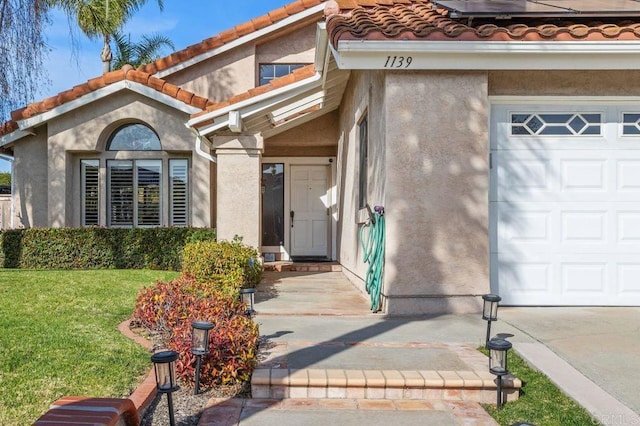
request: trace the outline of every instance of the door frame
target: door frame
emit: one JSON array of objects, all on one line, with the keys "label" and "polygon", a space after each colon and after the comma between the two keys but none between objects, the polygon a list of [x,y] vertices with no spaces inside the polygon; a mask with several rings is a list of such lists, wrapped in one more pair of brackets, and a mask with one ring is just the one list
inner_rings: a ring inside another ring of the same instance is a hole
[{"label": "door frame", "polygon": [[279,253],[281,260],[291,261],[290,253],[291,249],[291,219],[288,213],[291,209],[291,166],[329,166],[327,195],[330,208],[330,217],[328,227],[330,232],[327,243],[328,247],[327,254],[330,260],[336,260],[337,256],[336,252],[338,209],[337,202],[338,198],[336,157],[261,157],[261,164],[268,163],[282,163],[284,166],[285,183],[284,192],[284,247],[272,246],[261,246],[261,253]]}]

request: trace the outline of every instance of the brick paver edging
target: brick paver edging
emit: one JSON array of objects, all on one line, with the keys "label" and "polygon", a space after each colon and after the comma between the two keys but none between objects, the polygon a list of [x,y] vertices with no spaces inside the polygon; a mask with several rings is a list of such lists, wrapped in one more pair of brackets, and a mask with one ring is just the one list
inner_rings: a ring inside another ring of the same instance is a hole
[{"label": "brick paver edging", "polygon": [[[129,398],[134,404],[141,419],[145,412],[156,395],[156,388],[155,375],[152,367],[144,380],[132,393]],[[130,328],[131,319],[128,319],[119,324],[118,329],[123,335],[133,340],[146,349],[151,350],[153,345],[152,342],[133,332]]]}]

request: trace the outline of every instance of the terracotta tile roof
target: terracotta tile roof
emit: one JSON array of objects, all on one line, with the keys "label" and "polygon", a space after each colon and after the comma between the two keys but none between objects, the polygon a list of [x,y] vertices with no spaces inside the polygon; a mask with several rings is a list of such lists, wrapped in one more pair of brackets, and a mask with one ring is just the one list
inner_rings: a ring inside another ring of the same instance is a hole
[{"label": "terracotta tile roof", "polygon": [[337,0],[341,12],[327,17],[327,30],[332,45],[336,48],[339,40],[448,40],[471,41],[517,41],[640,40],[640,24],[637,19],[619,19],[609,18],[596,21],[593,17],[565,19],[551,18],[515,18],[507,20],[499,20],[488,18],[475,18],[471,23],[466,19],[451,19],[445,9],[436,9],[429,0]]},{"label": "terracotta tile roof", "polygon": [[[243,93],[234,96],[222,102],[211,104],[203,111],[193,114],[191,118],[195,118],[237,103],[270,92],[279,88],[284,87],[303,80],[312,77],[316,72],[314,63],[294,70],[291,74],[276,78],[266,84],[249,90]],[[195,127],[199,128],[211,124],[210,120],[196,124]]]},{"label": "terracotta tile roof", "polygon": [[151,74],[159,72],[200,55],[238,39],[241,37],[259,30],[291,16],[318,5],[326,0],[298,0],[263,15],[224,31],[214,36],[176,52],[168,56],[157,60],[150,64],[144,65],[138,69]]},{"label": "terracotta tile roof", "polygon": [[141,71],[135,70],[129,65],[125,65],[122,69],[110,72],[86,82],[73,88],[38,102],[32,103],[21,109],[16,110],[11,113],[11,120],[0,125],[0,136],[10,133],[18,129],[17,121],[23,120],[48,111],[79,98],[84,95],[95,91],[114,83],[125,80],[139,83],[182,102],[200,109],[204,109],[208,106],[213,104],[210,100],[196,95],[179,87]]}]

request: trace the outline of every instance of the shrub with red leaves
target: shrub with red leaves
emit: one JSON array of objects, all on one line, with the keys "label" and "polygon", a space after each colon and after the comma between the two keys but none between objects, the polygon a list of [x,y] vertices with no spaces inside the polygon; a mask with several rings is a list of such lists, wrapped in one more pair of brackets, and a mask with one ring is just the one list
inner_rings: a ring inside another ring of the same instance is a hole
[{"label": "shrub with red leaves", "polygon": [[133,317],[133,321],[146,328],[149,333],[158,336],[164,346],[179,353],[179,358],[176,364],[176,374],[187,383],[193,383],[196,358],[191,352],[191,344],[192,322],[197,321],[207,321],[213,323],[214,327],[209,334],[209,354],[202,356],[200,383],[205,387],[217,384],[230,384],[235,382],[248,380],[255,365],[259,332],[257,324],[245,315],[246,307],[235,299],[205,288],[191,276],[183,275],[168,283],[158,282],[154,287],[142,289],[138,296]]}]

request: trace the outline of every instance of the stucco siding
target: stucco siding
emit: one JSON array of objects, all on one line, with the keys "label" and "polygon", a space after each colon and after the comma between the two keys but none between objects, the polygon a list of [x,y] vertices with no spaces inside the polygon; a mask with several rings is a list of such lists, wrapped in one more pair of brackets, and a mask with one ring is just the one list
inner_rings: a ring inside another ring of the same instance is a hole
[{"label": "stucco siding", "polygon": [[15,181],[14,205],[16,216],[15,227],[48,227],[48,168],[47,164],[48,158],[46,136],[48,127],[44,126],[38,129],[37,135],[25,138],[14,146],[14,173],[12,177]]},{"label": "stucco siding", "polygon": [[510,95],[521,96],[640,96],[640,70],[626,70],[624,71],[490,71],[489,76],[489,95],[500,96]]},{"label": "stucco siding", "polygon": [[340,127],[338,151],[338,192],[339,220],[337,240],[339,259],[347,276],[364,292],[364,281],[367,266],[363,261],[359,238],[359,231],[366,216],[362,215],[358,206],[359,176],[359,136],[358,125],[365,113],[368,115],[369,131],[369,154],[367,200],[371,206],[384,205],[384,132],[385,122],[383,104],[383,88],[384,74],[379,72],[371,72],[353,71],[340,108]]},{"label": "stucco siding", "polygon": [[391,73],[386,77],[385,105],[387,120],[386,137],[386,198],[387,248],[385,277],[388,313],[395,314],[458,312],[477,310],[477,295],[489,291],[488,150],[488,109],[486,73],[458,72],[416,72],[412,73]]},{"label": "stucco siding", "polygon": [[246,91],[252,88],[257,84],[258,72],[258,64],[263,63],[310,63],[314,62],[316,23],[312,22],[288,34],[275,35],[266,40],[261,40],[238,47],[232,50],[173,73],[164,77],[168,81],[194,93],[208,98],[216,102],[223,101],[232,96]]},{"label": "stucco siding", "polygon": [[256,48],[256,64],[269,63],[304,63],[306,64],[314,62],[316,35],[316,23],[314,22],[287,34],[277,36],[259,44]]},{"label": "stucco siding", "polygon": [[164,77],[167,81],[215,102],[220,102],[234,95],[248,90],[254,86],[255,77],[255,45],[246,45],[199,63],[193,66]]},{"label": "stucco siding", "polygon": [[298,157],[319,156],[335,156],[336,154],[338,135],[338,123],[339,117],[337,111],[333,111],[307,123],[301,125],[279,134],[265,140],[265,150],[262,156],[269,157],[279,157],[294,156]]}]

